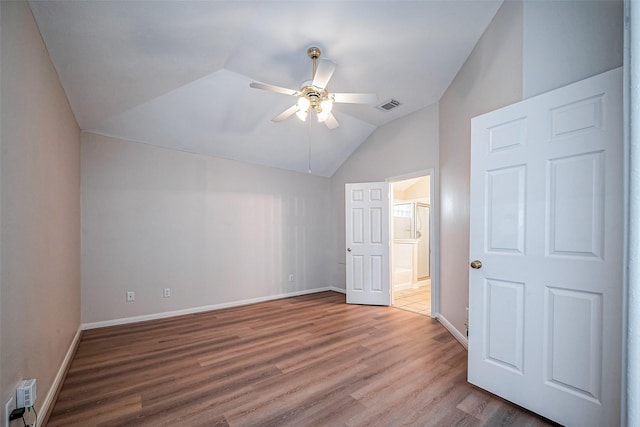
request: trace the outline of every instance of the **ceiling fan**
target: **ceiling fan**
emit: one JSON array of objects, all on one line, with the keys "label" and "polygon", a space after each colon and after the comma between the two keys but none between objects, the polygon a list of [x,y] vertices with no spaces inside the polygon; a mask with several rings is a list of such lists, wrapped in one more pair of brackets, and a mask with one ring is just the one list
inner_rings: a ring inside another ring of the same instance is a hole
[{"label": "ceiling fan", "polygon": [[373,104],[377,102],[377,95],[373,93],[330,93],[327,89],[327,84],[336,68],[336,64],[330,60],[322,59],[318,60],[322,51],[317,47],[310,47],[307,51],[308,56],[313,60],[312,76],[311,80],[303,82],[299,90],[295,90],[261,83],[251,83],[250,87],[298,97],[298,102],[274,118],[272,122],[279,122],[295,114],[300,120],[305,121],[310,111],[316,111],[318,122],[324,122],[329,129],[336,129],[340,125],[332,113],[333,103]]}]

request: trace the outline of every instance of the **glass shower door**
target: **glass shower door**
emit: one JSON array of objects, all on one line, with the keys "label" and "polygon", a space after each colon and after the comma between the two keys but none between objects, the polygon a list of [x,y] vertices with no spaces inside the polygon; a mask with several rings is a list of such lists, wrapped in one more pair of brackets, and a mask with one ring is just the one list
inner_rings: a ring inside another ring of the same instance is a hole
[{"label": "glass shower door", "polygon": [[429,246],[430,237],[429,233],[430,227],[430,205],[422,203],[416,203],[415,227],[416,231],[415,234],[418,241],[418,270],[417,272],[418,280],[423,280],[430,276],[430,244]]}]

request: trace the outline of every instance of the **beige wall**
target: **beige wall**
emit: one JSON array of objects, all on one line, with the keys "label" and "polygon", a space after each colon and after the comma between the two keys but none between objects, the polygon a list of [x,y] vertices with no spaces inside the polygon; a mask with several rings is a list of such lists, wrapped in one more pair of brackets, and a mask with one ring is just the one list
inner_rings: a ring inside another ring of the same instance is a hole
[{"label": "beige wall", "polygon": [[20,1],[13,2],[1,1],[0,5],[1,25],[1,143],[2,147],[0,196],[1,216],[1,292],[0,311],[1,406],[3,413],[5,403],[15,392],[15,388],[20,379],[37,378],[37,408],[41,409],[80,324],[80,208],[79,197],[80,175],[80,132],[26,2]]},{"label": "beige wall", "polygon": [[468,304],[469,192],[469,179],[470,119],[536,94],[542,93],[622,65],[622,1],[546,1],[528,0],[505,2],[440,101],[440,157],[441,239],[440,253],[441,313],[459,332],[464,333],[465,308]]},{"label": "beige wall", "polygon": [[589,0],[537,1],[524,1],[523,46],[523,98],[534,96],[621,66],[623,61],[623,1],[607,0],[601,1]]},{"label": "beige wall", "polygon": [[405,200],[415,200],[419,199],[424,200],[430,200],[430,176],[423,176],[418,181],[408,188],[403,192],[403,196]]},{"label": "beige wall", "polygon": [[[387,179],[430,169],[434,170],[434,181],[437,186],[438,160],[438,105],[433,105],[402,118],[394,121],[377,129],[343,164],[331,178],[331,212],[332,252],[333,256],[330,260],[333,272],[331,285],[345,290],[345,216],[344,185],[348,183],[383,181]],[[437,193],[432,196],[437,201]]]},{"label": "beige wall", "polygon": [[[329,285],[326,272],[329,222],[329,179],[325,178],[166,149],[83,132],[82,153],[82,323],[94,323],[196,308],[324,288]],[[125,302],[126,291],[136,291],[136,302]],[[162,298],[162,289],[171,288],[171,298]],[[289,282],[289,274],[294,274],[294,280]]]},{"label": "beige wall", "polygon": [[440,192],[441,196],[440,231],[441,235],[440,252],[440,313],[462,334],[465,330],[465,308],[468,304],[469,211],[470,119],[475,116],[521,100],[522,90],[522,3],[509,1],[504,3],[440,101]]}]

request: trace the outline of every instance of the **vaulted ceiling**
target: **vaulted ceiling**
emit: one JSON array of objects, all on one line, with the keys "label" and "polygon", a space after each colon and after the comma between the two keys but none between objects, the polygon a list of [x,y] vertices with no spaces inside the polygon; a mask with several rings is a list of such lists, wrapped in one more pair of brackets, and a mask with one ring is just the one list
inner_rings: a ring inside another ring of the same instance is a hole
[{"label": "vaulted ceiling", "polygon": [[[437,102],[466,59],[503,0],[463,1],[452,0],[402,1],[72,1],[49,0],[29,2],[50,55],[79,124],[83,130],[174,149],[299,171],[330,177],[349,155],[378,127]],[[327,88],[332,92],[376,92],[380,104],[393,98],[402,104],[388,113],[372,105],[336,104],[333,113],[341,126],[332,130],[315,120],[299,121],[295,115],[277,124],[270,120],[295,103],[295,97],[249,88],[250,82],[260,82],[295,89],[311,77],[311,61],[306,53],[308,46],[319,46],[324,57],[338,64]]]}]

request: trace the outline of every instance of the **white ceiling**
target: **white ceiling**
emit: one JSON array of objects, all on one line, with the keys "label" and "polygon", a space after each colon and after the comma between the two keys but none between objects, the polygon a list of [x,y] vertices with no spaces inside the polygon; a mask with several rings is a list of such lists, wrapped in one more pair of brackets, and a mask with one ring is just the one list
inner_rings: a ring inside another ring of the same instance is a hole
[{"label": "white ceiling", "polygon": [[[79,125],[84,130],[175,149],[266,165],[307,173],[310,155],[312,174],[330,176],[377,127],[437,102],[451,82],[503,0],[461,1],[457,0],[393,1],[70,1],[30,1],[29,3]],[[292,96],[252,89],[248,84],[254,81],[296,89],[311,76],[311,61],[305,52],[309,46],[320,46],[324,57],[338,63],[328,88],[330,92],[375,92],[380,102],[395,98],[403,104],[389,113],[368,105],[336,104],[334,114],[341,125],[333,131],[314,121],[302,122],[293,116],[277,124],[270,120],[296,102]]]}]

